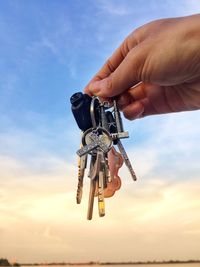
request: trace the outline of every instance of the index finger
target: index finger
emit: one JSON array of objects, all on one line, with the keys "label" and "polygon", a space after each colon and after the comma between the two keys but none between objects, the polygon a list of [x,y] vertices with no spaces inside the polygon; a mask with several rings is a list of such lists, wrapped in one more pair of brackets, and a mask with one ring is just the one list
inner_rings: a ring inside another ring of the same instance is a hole
[{"label": "index finger", "polygon": [[105,63],[103,66],[98,72],[91,80],[85,88],[84,91],[87,94],[92,95],[92,93],[90,91],[90,85],[92,82],[101,80],[107,77],[113,72],[115,71],[115,70],[120,64],[124,59],[128,53],[133,47],[137,45],[136,39],[130,38],[130,34],[115,51],[112,55]]}]

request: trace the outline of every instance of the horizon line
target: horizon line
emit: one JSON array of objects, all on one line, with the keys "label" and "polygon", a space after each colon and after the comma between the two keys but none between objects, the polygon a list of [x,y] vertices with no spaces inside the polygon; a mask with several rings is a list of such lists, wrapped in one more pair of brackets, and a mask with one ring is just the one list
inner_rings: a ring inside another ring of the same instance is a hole
[{"label": "horizon line", "polygon": [[22,266],[28,266],[51,265],[127,265],[136,264],[134,265],[141,264],[167,264],[189,263],[200,263],[200,259],[191,259],[187,260],[156,260],[138,261],[98,261],[76,262],[64,262],[66,261],[60,262],[56,262],[36,263],[18,263]]}]

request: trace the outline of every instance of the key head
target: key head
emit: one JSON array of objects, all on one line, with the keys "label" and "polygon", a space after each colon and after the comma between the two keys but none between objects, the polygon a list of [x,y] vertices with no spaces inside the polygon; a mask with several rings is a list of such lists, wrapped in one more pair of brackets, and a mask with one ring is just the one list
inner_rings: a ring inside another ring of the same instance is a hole
[{"label": "key head", "polygon": [[121,188],[121,180],[118,174],[119,169],[122,167],[124,161],[122,155],[116,151],[116,150],[113,146],[110,151],[108,153],[108,163],[110,172],[111,180],[112,181],[107,184],[107,187],[104,192],[104,196],[107,198],[112,197],[115,193],[115,192]]},{"label": "key head", "polygon": [[94,152],[97,147],[101,149],[104,153],[107,153],[110,149],[112,144],[112,140],[111,136],[108,131],[101,127],[98,127],[98,128],[94,130],[95,129],[91,128],[84,132],[82,139],[83,148],[80,150],[78,152],[79,155],[84,151],[83,153],[90,153],[91,151]]}]

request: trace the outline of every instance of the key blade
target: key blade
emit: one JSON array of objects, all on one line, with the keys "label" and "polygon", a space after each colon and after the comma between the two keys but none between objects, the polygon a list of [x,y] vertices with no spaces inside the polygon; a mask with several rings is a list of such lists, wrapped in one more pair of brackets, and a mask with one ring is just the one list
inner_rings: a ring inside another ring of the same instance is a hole
[{"label": "key blade", "polygon": [[77,204],[80,204],[81,202],[83,191],[83,182],[86,166],[87,168],[87,155],[85,155],[81,157],[78,157],[78,184],[77,189],[76,200]]},{"label": "key blade", "polygon": [[80,204],[81,202],[83,191],[83,182],[84,174],[84,170],[79,169],[78,176],[78,184],[77,189],[76,200],[77,204]]},{"label": "key blade", "polygon": [[91,180],[90,185],[89,199],[88,206],[87,219],[90,220],[92,219],[93,213],[94,199],[96,184],[96,180]]},{"label": "key blade", "polygon": [[131,163],[125,150],[120,140],[117,140],[117,144],[120,152],[122,155],[124,159],[124,161],[126,165],[127,166],[133,180],[136,181],[137,179],[136,175],[134,171]]},{"label": "key blade", "polygon": [[101,217],[105,216],[105,207],[104,194],[104,190],[107,182],[106,181],[105,164],[106,164],[104,154],[101,152],[99,152],[100,158],[100,169],[98,179],[98,204],[99,216]]},{"label": "key blade", "polygon": [[101,217],[105,216],[105,204],[104,200],[102,200],[98,199],[98,203],[99,215]]},{"label": "key blade", "polygon": [[94,180],[99,174],[100,169],[100,165],[101,161],[100,163],[101,160],[99,152],[97,152],[95,163],[91,166],[92,168],[90,175],[90,179]]},{"label": "key blade", "polygon": [[105,208],[104,193],[104,173],[101,171],[100,170],[99,177],[98,193],[98,204],[99,216],[101,217],[105,216]]},{"label": "key blade", "polygon": [[87,156],[89,155],[85,154],[87,155],[83,155],[81,158],[80,163],[80,168],[81,170],[85,170],[87,166]]}]

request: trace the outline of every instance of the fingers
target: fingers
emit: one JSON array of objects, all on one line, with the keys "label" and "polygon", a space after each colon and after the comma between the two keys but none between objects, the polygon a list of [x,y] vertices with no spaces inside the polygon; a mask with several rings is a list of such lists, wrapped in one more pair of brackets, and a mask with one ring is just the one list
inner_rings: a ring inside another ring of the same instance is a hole
[{"label": "fingers", "polygon": [[[84,89],[85,93],[91,95],[96,95],[100,97],[107,98],[112,97],[118,95],[142,80],[141,77],[142,69],[146,58],[150,51],[147,47],[151,48],[151,44],[147,44],[149,39],[153,39],[153,44],[155,44],[155,38],[149,38],[149,36],[152,37],[155,32],[159,30],[168,20],[158,20],[149,23],[138,28],[129,35],[120,46],[108,60],[100,70],[93,78],[88,85]],[[144,76],[149,75],[145,73]]]},{"label": "fingers", "polygon": [[143,115],[145,108],[142,102],[140,101],[136,101],[132,103],[128,105],[128,106],[123,109],[123,113],[125,117],[126,118],[130,120],[136,119],[142,117],[143,117]]},{"label": "fingers", "polygon": [[159,98],[161,94],[162,90],[163,89],[159,86],[154,85],[150,84],[140,83],[140,84],[130,89],[125,93],[120,96],[118,103],[123,112],[125,117],[130,120],[136,119],[139,118],[150,115],[160,114],[161,113],[166,113],[159,110],[159,106],[157,104],[157,97]]},{"label": "fingers", "polygon": [[131,87],[135,85],[141,81],[141,79],[143,68],[149,48],[148,47],[149,45],[145,43],[145,44],[142,43],[133,48],[126,56],[124,59],[116,69],[107,77],[101,80],[91,83],[89,88],[91,92],[95,95],[106,98],[107,97],[113,97],[118,95],[122,93]]},{"label": "fingers", "polygon": [[114,96],[118,95],[139,82],[140,82],[140,75],[143,64],[148,51],[146,53],[144,48],[146,43],[145,41],[150,34],[155,31],[162,22],[162,20],[158,21],[151,22],[137,29],[130,34],[113,54],[107,61],[100,70],[93,78],[85,88],[84,91],[91,96],[94,95],[105,98]]},{"label": "fingers", "polygon": [[112,73],[114,72],[124,59],[129,52],[137,43],[136,39],[132,36],[128,36],[123,42],[116,50],[111,57],[110,57],[99,71],[92,79],[86,87],[85,86],[84,92],[90,95],[95,95],[95,90],[93,84],[96,81],[100,81],[107,77]]}]

